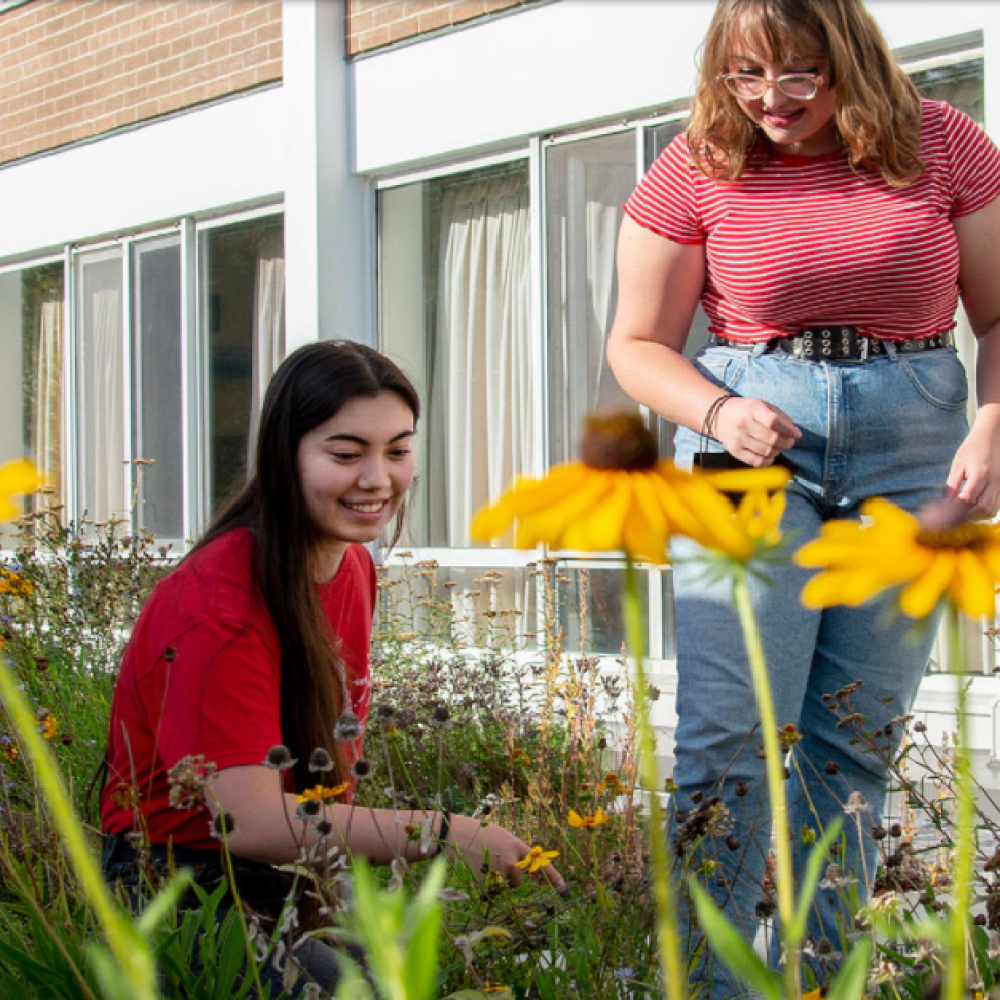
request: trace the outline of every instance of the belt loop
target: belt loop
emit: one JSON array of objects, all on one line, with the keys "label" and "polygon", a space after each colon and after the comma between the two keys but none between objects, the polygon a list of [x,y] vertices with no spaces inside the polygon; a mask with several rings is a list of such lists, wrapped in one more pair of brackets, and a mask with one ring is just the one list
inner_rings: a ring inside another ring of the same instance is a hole
[{"label": "belt loop", "polygon": [[755,359],[760,357],[767,352],[770,346],[770,341],[761,341],[754,344],[750,355]]},{"label": "belt loop", "polygon": [[890,360],[894,361],[898,360],[898,355],[897,346],[895,342],[891,340],[884,340],[882,343],[887,355]]}]

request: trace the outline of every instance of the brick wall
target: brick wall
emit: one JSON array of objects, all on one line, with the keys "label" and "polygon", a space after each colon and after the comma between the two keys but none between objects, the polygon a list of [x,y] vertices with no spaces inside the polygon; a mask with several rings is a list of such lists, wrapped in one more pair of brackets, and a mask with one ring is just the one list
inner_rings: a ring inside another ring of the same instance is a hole
[{"label": "brick wall", "polygon": [[281,0],[36,0],[0,13],[0,162],[9,161],[280,78],[282,70]]},{"label": "brick wall", "polygon": [[347,22],[347,52],[350,57],[408,38],[464,22],[496,12],[532,3],[538,0],[347,0],[346,12]]}]

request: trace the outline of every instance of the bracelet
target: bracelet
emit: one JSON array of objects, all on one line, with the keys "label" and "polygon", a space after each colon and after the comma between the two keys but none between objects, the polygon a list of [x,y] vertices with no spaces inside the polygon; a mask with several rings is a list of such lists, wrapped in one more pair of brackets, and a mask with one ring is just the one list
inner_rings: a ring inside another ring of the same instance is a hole
[{"label": "bracelet", "polygon": [[725,404],[734,397],[733,393],[726,392],[714,400],[706,414],[702,426],[702,437],[710,437],[715,438],[716,425],[719,413]]},{"label": "bracelet", "polygon": [[450,830],[451,822],[451,813],[446,809],[442,807],[440,811],[441,813],[441,820],[437,837],[438,845],[438,849],[437,853],[440,854],[444,847]]}]

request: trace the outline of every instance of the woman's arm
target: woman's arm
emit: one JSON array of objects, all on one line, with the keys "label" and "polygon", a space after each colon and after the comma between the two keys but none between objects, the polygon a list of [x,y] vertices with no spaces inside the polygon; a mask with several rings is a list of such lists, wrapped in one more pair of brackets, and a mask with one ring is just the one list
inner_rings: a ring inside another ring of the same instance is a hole
[{"label": "woman's arm", "polygon": [[[679,244],[643,228],[626,215],[622,225],[618,245],[618,305],[607,349],[608,360],[622,388],[635,400],[647,406],[666,419],[699,431],[711,404],[720,396],[720,388],[706,379],[681,355],[705,281],[705,254],[703,245]],[[714,433],[732,455],[756,467],[771,464],[779,451],[791,447],[801,434],[786,414],[762,400],[736,397],[719,410]]]},{"label": "woman's arm", "polygon": [[[232,854],[268,864],[293,863],[303,845],[308,849],[319,841],[314,825],[296,819],[297,797],[280,791],[276,772],[260,765],[226,768],[216,775],[209,788],[208,803],[214,817],[220,808],[232,816],[236,831],[228,838]],[[373,809],[358,805],[337,804],[326,807],[323,814],[334,826],[326,845],[363,856],[377,864],[388,864],[398,856],[410,861],[421,860],[418,841],[410,840],[405,827],[422,824],[430,815],[435,833],[440,829],[440,813],[411,810]],[[461,855],[475,873],[479,872],[488,850],[491,868],[516,885],[522,880],[522,870],[513,866],[529,852],[529,846],[503,828],[493,824],[483,826],[478,819],[453,814],[445,846]],[[557,891],[564,889],[563,879],[551,865],[541,870]]]},{"label": "woman's arm", "polygon": [[963,304],[977,339],[976,384],[978,411],[969,434],[956,454],[945,488],[945,496],[955,497],[969,505],[971,517],[993,517],[1000,508],[1000,279],[1000,197],[979,210],[954,220],[960,255],[959,280]]}]

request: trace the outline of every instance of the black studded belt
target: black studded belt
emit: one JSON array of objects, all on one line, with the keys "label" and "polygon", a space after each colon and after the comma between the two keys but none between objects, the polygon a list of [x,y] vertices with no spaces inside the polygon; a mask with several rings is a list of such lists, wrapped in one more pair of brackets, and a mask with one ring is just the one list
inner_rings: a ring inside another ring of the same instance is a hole
[{"label": "black studded belt", "polygon": [[[952,331],[946,331],[929,337],[888,341],[860,334],[854,326],[833,325],[803,329],[796,336],[776,337],[766,342],[765,353],[782,352],[804,361],[863,362],[873,358],[887,355],[886,342],[892,343],[897,353],[917,353],[953,346]],[[710,343],[746,350],[754,350],[759,342],[738,341],[713,334]]]}]

